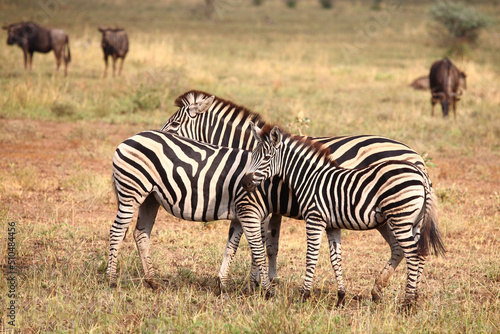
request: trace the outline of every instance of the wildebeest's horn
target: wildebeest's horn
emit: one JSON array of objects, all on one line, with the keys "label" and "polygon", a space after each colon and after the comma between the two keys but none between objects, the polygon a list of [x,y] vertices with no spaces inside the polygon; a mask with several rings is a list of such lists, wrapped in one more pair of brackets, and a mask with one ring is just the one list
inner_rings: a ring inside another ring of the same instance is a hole
[{"label": "wildebeest's horn", "polygon": [[449,95],[453,96],[460,96],[464,93],[463,92],[461,88],[459,91],[455,93],[453,92]]},{"label": "wildebeest's horn", "polygon": [[432,95],[438,97],[444,96],[444,92],[432,92]]}]

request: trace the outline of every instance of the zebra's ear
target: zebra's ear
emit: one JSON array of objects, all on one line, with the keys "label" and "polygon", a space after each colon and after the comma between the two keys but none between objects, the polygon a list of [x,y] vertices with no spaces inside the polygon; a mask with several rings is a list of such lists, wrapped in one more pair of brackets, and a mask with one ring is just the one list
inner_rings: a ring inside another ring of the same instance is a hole
[{"label": "zebra's ear", "polygon": [[262,140],[261,136],[262,130],[252,122],[250,120],[250,126],[252,133],[254,137],[258,142],[262,142]]},{"label": "zebra's ear", "polygon": [[282,142],[282,133],[278,126],[276,126],[271,130],[270,134],[271,140],[273,144],[276,148],[279,148]]},{"label": "zebra's ear", "polygon": [[212,104],[215,98],[215,96],[213,95],[203,100],[199,106],[198,113],[202,113],[207,111]]},{"label": "zebra's ear", "polygon": [[190,117],[196,117],[196,115],[207,111],[212,104],[215,98],[213,95],[211,96],[193,104],[189,106],[188,110]]}]

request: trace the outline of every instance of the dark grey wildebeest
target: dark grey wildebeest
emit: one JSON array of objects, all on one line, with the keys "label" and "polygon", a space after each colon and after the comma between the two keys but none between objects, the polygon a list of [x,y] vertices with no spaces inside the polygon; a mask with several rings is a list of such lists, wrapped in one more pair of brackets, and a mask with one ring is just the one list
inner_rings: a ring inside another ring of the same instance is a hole
[{"label": "dark grey wildebeest", "polygon": [[115,71],[117,57],[122,59],[120,65],[119,71],[119,75],[121,74],[123,63],[129,48],[129,43],[127,34],[123,28],[107,28],[99,27],[98,29],[102,34],[102,41],[101,45],[104,53],[105,68],[103,77],[106,77],[108,65],[108,57],[112,55],[113,63],[113,76],[115,76]]},{"label": "dark grey wildebeest", "polygon": [[28,56],[29,54],[29,68],[31,71],[33,54],[35,52],[47,53],[53,50],[56,58],[57,70],[58,70],[62,60],[64,60],[65,71],[65,75],[67,75],[67,66],[71,59],[68,36],[62,29],[49,29],[41,27],[32,22],[22,22],[1,27],[8,31],[7,45],[12,45],[16,44],[23,49],[24,57],[24,63],[25,69],[27,68]]},{"label": "dark grey wildebeest", "polygon": [[429,77],[430,82],[432,111],[431,115],[434,115],[434,106],[439,100],[442,106],[443,117],[447,118],[450,104],[450,102],[453,106],[454,116],[456,119],[456,103],[459,99],[459,97],[462,93],[461,85],[466,90],[466,74],[458,69],[448,58],[444,58],[444,59],[434,62],[431,67]]},{"label": "dark grey wildebeest", "polygon": [[[419,77],[413,81],[410,85],[410,87],[414,88],[416,90],[429,90],[430,88],[430,84],[429,75],[425,75]],[[459,79],[459,88],[466,89],[466,77],[464,73],[462,71],[462,74]]]}]

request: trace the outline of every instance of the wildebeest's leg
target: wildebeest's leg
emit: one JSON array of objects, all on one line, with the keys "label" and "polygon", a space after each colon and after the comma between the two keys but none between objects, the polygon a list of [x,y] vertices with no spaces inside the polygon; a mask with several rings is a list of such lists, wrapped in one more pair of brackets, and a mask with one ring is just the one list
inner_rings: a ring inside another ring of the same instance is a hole
[{"label": "wildebeest's leg", "polygon": [[437,99],[433,98],[431,98],[431,102],[432,106],[431,116],[434,116],[434,110],[435,106],[438,101]]},{"label": "wildebeest's leg", "polygon": [[29,52],[29,69],[31,72],[32,68],[32,64],[33,52]]},{"label": "wildebeest's leg", "polygon": [[117,55],[115,54],[112,55],[113,65],[113,77],[115,77],[115,73],[116,65]]},{"label": "wildebeest's leg", "polygon": [[24,68],[26,71],[27,67],[27,63],[28,53],[27,49],[23,48],[24,64]]},{"label": "wildebeest's leg", "polygon": [[155,279],[155,274],[150,255],[150,239],[151,233],[157,214],[160,205],[153,193],[146,198],[139,208],[138,220],[134,232],[134,237],[145,274],[145,282],[150,285],[153,290],[158,289],[158,284]]},{"label": "wildebeest's leg", "polygon": [[106,53],[104,56],[105,66],[105,68],[103,76],[103,78],[106,78],[107,74],[108,64],[108,56]]},{"label": "wildebeest's leg", "polygon": [[223,292],[227,286],[228,277],[228,273],[230,265],[236,253],[243,231],[241,224],[238,220],[232,220],[230,226],[228,234],[228,239],[225,250],[223,262],[219,271],[217,282],[220,292]]},{"label": "wildebeest's leg", "polygon": [[387,223],[377,229],[384,238],[389,245],[391,250],[391,257],[382,270],[379,275],[376,279],[373,287],[371,293],[373,301],[377,301],[381,299],[383,289],[387,286],[389,278],[390,278],[401,261],[403,259],[404,255],[403,251],[394,237]]},{"label": "wildebeest's leg", "polygon": [[334,228],[327,228],[326,230],[329,242],[330,258],[331,264],[333,269],[335,273],[336,278],[338,287],[338,301],[336,305],[337,307],[345,305],[345,289],[342,275],[341,256],[341,230]]},{"label": "wildebeest's leg", "polygon": [[119,71],[119,76],[120,76],[122,72],[123,64],[125,57],[122,57],[121,60]]},{"label": "wildebeest's leg", "polygon": [[71,60],[71,56],[69,44],[69,38],[66,36],[65,42],[62,49],[62,54],[64,59],[65,67],[65,76],[67,76],[67,68],[68,64]]},{"label": "wildebeest's leg", "polygon": [[62,52],[59,47],[54,47],[54,53],[56,60],[56,70],[58,73],[61,62],[61,60]]},{"label": "wildebeest's leg", "polygon": [[451,98],[453,99],[452,101],[453,105],[454,119],[456,119],[456,106],[457,98],[455,97]]},{"label": "wildebeest's leg", "polygon": [[277,256],[279,249],[279,242],[281,223],[282,218],[279,215],[273,214],[269,220],[267,231],[266,240],[266,247],[267,255],[269,263],[269,277],[272,282],[277,280]]}]

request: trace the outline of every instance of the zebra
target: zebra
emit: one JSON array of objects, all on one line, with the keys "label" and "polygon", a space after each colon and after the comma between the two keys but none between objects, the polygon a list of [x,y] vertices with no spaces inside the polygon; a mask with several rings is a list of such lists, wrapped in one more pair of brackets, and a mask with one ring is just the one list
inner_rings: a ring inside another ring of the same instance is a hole
[{"label": "zebra", "polygon": [[252,132],[259,143],[252,153],[251,163],[242,181],[243,188],[251,193],[264,180],[274,176],[280,177],[295,193],[303,216],[306,221],[307,246],[306,275],[301,291],[301,297],[305,299],[309,298],[315,267],[317,262],[322,233],[326,229],[330,250],[330,258],[338,284],[338,306],[343,303],[345,292],[342,275],[340,229],[365,230],[377,228],[386,224],[403,252],[407,263],[407,279],[404,302],[404,306],[411,306],[417,298],[417,290],[424,267],[426,257],[431,249],[437,254],[444,254],[445,250],[437,226],[437,199],[433,192],[430,179],[420,168],[407,161],[386,161],[359,169],[342,169],[331,157],[329,150],[310,140],[284,133],[277,127],[266,126],[262,130],[254,126]]},{"label": "zebra", "polygon": [[[164,124],[160,130],[171,132],[193,139],[216,145],[252,150],[258,144],[250,129],[251,121],[257,126],[262,127],[266,124],[259,114],[255,113],[244,107],[202,91],[192,90],[179,96],[175,101],[175,105],[179,108]],[[367,135],[357,135],[353,136],[325,137],[308,137],[328,147],[331,155],[343,168],[358,168],[365,167],[378,162],[389,160],[405,160],[413,163],[426,172],[425,163],[421,156],[403,143],[383,137]],[[262,187],[269,192],[269,197],[265,203],[266,208],[261,210],[264,215],[266,210],[272,214],[270,219],[266,219],[263,225],[263,237],[265,241],[269,267],[268,272],[272,282],[277,278],[277,256],[279,248],[279,241],[281,221],[281,215],[301,219],[295,198],[286,185],[276,178],[276,182],[268,182]],[[389,245],[391,250],[391,257],[375,280],[372,291],[372,300],[380,300],[383,288],[387,286],[389,279],[403,258],[403,253],[392,236],[387,226],[381,226],[378,230]],[[219,273],[219,280],[227,275],[231,261],[237,249],[242,233],[242,228],[237,221],[231,221],[224,258]],[[259,206],[258,199],[254,197],[254,204]]]},{"label": "zebra", "polygon": [[[118,204],[118,212],[110,230],[110,246],[107,273],[111,287],[117,287],[117,259],[118,251],[136,211],[139,210],[137,223],[133,234],[145,274],[145,282],[155,290],[158,288],[150,255],[150,238],[155,219],[160,205],[173,215],[182,219],[194,221],[210,221],[222,219],[239,220],[253,254],[265,253],[260,234],[260,220],[252,220],[253,213],[245,211],[247,194],[241,187],[240,182],[246,169],[249,165],[251,152],[239,149],[220,147],[196,141],[170,133],[150,130],[138,133],[121,143],[116,149],[113,160],[113,182]],[[268,277],[264,259],[256,258],[257,271]],[[264,281],[262,286],[269,287],[271,282]],[[251,276],[252,282],[257,279]]]}]

